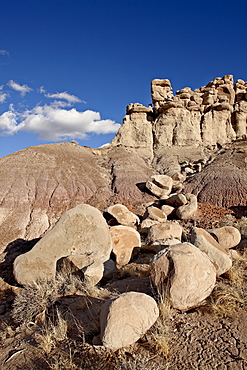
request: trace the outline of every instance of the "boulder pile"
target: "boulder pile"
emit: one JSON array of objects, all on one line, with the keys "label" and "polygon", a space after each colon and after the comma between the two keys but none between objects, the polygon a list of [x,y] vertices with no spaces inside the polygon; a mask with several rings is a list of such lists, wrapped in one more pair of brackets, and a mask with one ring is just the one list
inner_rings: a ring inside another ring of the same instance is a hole
[{"label": "boulder pile", "polygon": [[[148,204],[142,220],[122,204],[116,204],[107,208],[103,214],[95,208],[86,204],[82,204],[64,213],[56,225],[28,252],[17,257],[14,263],[14,274],[17,282],[23,285],[32,285],[43,279],[55,279],[57,261],[62,258],[69,259],[76,267],[84,272],[85,282],[92,285],[100,282],[102,278],[105,283],[117,274],[118,270],[128,266],[133,254],[152,253],[153,257],[148,269],[140,266],[139,271],[145,270],[145,276],[149,276],[149,284],[157,289],[158,294],[167,298],[173,308],[183,311],[199,306],[211,293],[214,288],[217,278],[231,268],[232,260],[229,249],[237,245],[241,238],[239,231],[233,227],[224,227],[208,231],[194,227],[190,237],[190,242],[183,240],[183,228],[180,224],[178,218],[182,219],[185,213],[187,217],[196,211],[196,200],[191,194],[171,193],[175,182],[176,188],[182,188],[182,177],[177,175],[175,180],[170,177],[158,175],[151,178],[147,181],[147,188],[159,195],[158,203]],[[143,292],[132,291],[116,295],[105,302],[101,310],[100,321],[101,332],[98,339],[100,344],[115,351],[120,348],[134,343],[154,324],[159,315],[158,306],[150,291],[148,295]],[[176,220],[166,219],[172,215],[177,218]]]}]

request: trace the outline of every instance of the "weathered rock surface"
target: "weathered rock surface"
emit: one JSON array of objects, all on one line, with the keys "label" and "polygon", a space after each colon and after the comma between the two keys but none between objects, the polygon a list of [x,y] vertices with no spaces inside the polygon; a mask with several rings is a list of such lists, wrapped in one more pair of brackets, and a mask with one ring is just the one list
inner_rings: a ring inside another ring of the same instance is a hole
[{"label": "weathered rock surface", "polygon": [[153,220],[161,222],[165,222],[167,219],[167,217],[165,213],[160,209],[154,206],[151,206],[147,208],[147,214],[148,218],[149,218]]},{"label": "weathered rock surface", "polygon": [[118,223],[125,226],[129,226],[134,227],[135,225],[140,223],[140,221],[138,217],[133,212],[129,211],[127,207],[121,204],[116,204],[107,208],[106,211],[108,213],[116,219]]},{"label": "weathered rock surface", "polygon": [[179,219],[186,219],[192,216],[196,212],[198,207],[197,202],[197,198],[194,194],[190,194],[188,193],[184,195],[187,201],[187,203],[181,206],[176,210],[176,214]]},{"label": "weathered rock surface", "polygon": [[116,264],[119,266],[124,266],[130,261],[133,249],[136,248],[140,248],[141,246],[140,234],[133,228],[131,227],[119,225],[120,226],[114,226],[110,228],[110,232],[112,240],[112,246],[113,252],[116,257]]},{"label": "weathered rock surface", "polygon": [[172,189],[173,183],[173,181],[171,177],[166,175],[155,175],[148,179],[147,183],[146,181],[146,186],[149,191],[150,189],[150,192],[158,197],[169,195]]},{"label": "weathered rock surface", "polygon": [[191,242],[198,248],[207,255],[210,260],[216,269],[217,277],[224,273],[230,269],[232,265],[232,261],[230,257],[227,253],[225,248],[218,243],[206,230],[199,228],[194,227],[192,231],[191,236]]},{"label": "weathered rock surface", "polygon": [[212,230],[211,234],[215,237],[218,242],[223,248],[228,249],[232,248],[236,246],[240,243],[241,239],[241,235],[238,229],[234,227],[229,226],[225,226],[220,228]]},{"label": "weathered rock surface", "polygon": [[106,347],[114,351],[120,348],[128,346],[136,342],[156,321],[159,315],[159,311],[155,300],[151,297],[143,293],[133,292],[128,292],[122,294],[116,298],[107,300],[102,308],[100,316],[101,336],[102,344]]},{"label": "weathered rock surface", "polygon": [[170,221],[168,221],[164,223],[161,223],[151,226],[148,232],[147,241],[149,243],[151,243],[155,241],[160,239],[173,238],[180,240],[181,240],[182,232],[183,230],[181,226],[176,222]]},{"label": "weathered rock surface", "polygon": [[162,292],[168,293],[171,303],[173,307],[184,311],[197,306],[206,298],[210,295],[215,285],[216,279],[216,272],[215,268],[206,255],[190,243],[182,243],[172,246],[166,251],[162,251],[155,257],[151,267],[151,275],[152,281],[158,288]]},{"label": "weathered rock surface", "polygon": [[53,229],[46,233],[44,237],[28,252],[17,257],[14,262],[14,274],[17,281],[23,285],[31,285],[38,280],[51,279],[55,278],[57,260],[68,256],[72,262],[80,268],[84,270],[85,279],[86,278],[95,284],[103,277],[103,263],[109,259],[112,247],[111,238],[108,226],[100,211],[93,207],[85,204],[82,204],[64,213]]}]

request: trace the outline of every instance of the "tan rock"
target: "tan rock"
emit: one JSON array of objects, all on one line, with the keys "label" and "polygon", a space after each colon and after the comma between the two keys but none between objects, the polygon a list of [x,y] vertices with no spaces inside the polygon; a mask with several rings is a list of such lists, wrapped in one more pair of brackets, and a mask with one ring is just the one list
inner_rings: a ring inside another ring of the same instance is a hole
[{"label": "tan rock", "polygon": [[158,224],[159,222],[148,218],[146,219],[144,219],[141,223],[140,227],[139,232],[144,234],[148,234],[148,232],[151,226]]},{"label": "tan rock", "polygon": [[211,294],[216,282],[216,273],[215,268],[207,256],[194,246],[189,243],[181,243],[170,248],[167,255],[169,259],[171,259],[173,263],[173,273],[170,280],[170,299],[173,307],[185,311],[199,305],[206,298]]},{"label": "tan rock", "polygon": [[113,216],[117,221],[120,224],[126,226],[132,226],[132,227],[139,223],[140,221],[137,215],[136,216],[133,212],[129,211],[127,207],[121,204],[116,204],[111,206],[106,209],[106,212]]},{"label": "tan rock", "polygon": [[162,205],[161,210],[164,211],[162,212],[166,214],[166,216],[168,216],[173,212],[175,208],[171,206],[167,205]]},{"label": "tan rock", "polygon": [[179,219],[186,219],[192,216],[197,210],[198,209],[197,198],[194,194],[190,194],[188,193],[184,195],[188,203],[183,205],[178,208],[177,207],[176,214]]},{"label": "tan rock", "polygon": [[226,249],[229,249],[234,247],[240,243],[241,239],[241,235],[238,229],[234,227],[230,226],[226,226],[216,229],[209,233],[216,237],[216,239],[221,246]]},{"label": "tan rock", "polygon": [[104,346],[114,351],[123,347],[129,346],[137,341],[156,321],[159,315],[159,311],[155,300],[151,297],[143,293],[133,292],[128,292],[122,294],[116,298],[110,299],[106,301],[102,308],[100,316],[101,337],[102,343]]},{"label": "tan rock", "polygon": [[153,284],[158,290],[161,294],[163,292],[165,281],[167,278],[169,273],[169,269],[170,265],[169,260],[167,256],[167,250],[161,250],[161,251],[155,255],[153,260],[150,266],[150,276]]},{"label": "tan rock", "polygon": [[55,226],[28,252],[17,257],[14,262],[14,274],[17,281],[23,285],[31,285],[38,280],[51,279],[55,277],[57,261],[62,258],[70,256],[72,260],[77,261],[80,268],[84,268],[85,273],[94,283],[99,281],[103,274],[103,263],[109,258],[112,247],[110,234],[108,226],[100,211],[95,208],[85,204],[82,204],[64,213]]},{"label": "tan rock", "polygon": [[147,208],[147,212],[148,218],[152,219],[159,222],[165,222],[167,219],[167,217],[165,213],[160,209],[154,206],[152,206]]},{"label": "tan rock", "polygon": [[179,207],[184,205],[188,203],[188,201],[184,194],[174,194],[165,200],[164,201],[165,204],[170,205],[175,207]]},{"label": "tan rock", "polygon": [[150,244],[146,245],[145,249],[146,249],[155,253],[159,253],[160,251],[167,250],[170,246],[175,245],[181,243],[181,241],[177,239],[173,238],[167,238],[165,239],[161,239],[157,240]]},{"label": "tan rock", "polygon": [[112,240],[112,244],[113,252],[116,257],[116,263],[119,267],[125,265],[130,261],[133,249],[136,248],[140,248],[141,246],[140,234],[133,228],[126,226],[118,225],[120,226],[114,226],[110,228],[110,232]]},{"label": "tan rock", "polygon": [[147,240],[148,243],[151,243],[157,240],[162,239],[171,238],[175,238],[179,240],[181,240],[182,232],[182,228],[177,222],[173,221],[168,221],[165,223],[160,223],[156,225],[151,226],[148,233]]},{"label": "tan rock", "polygon": [[159,197],[165,195],[169,195],[172,189],[172,187],[173,181],[171,177],[166,175],[153,175],[146,183],[146,187],[155,195]]},{"label": "tan rock", "polygon": [[194,227],[192,231],[191,236],[191,242],[199,249],[206,254],[215,267],[217,276],[219,276],[224,273],[230,269],[232,265],[232,261],[226,251],[208,232],[201,228]]}]

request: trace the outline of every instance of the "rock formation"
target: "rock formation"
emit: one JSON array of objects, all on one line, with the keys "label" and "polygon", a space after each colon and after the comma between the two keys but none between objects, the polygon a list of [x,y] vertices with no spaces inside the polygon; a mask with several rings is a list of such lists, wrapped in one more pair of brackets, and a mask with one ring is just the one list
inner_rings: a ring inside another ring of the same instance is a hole
[{"label": "rock formation", "polygon": [[187,86],[173,94],[171,84],[168,79],[156,79],[152,81],[151,88],[153,106],[146,107],[137,103],[128,105],[123,124],[112,142],[112,145],[122,145],[128,147],[135,147],[141,155],[149,159],[155,157],[159,156],[169,147],[216,147],[236,140],[246,138],[247,105],[247,82],[238,79],[234,85],[233,75],[227,75],[222,78],[218,77],[201,88],[193,90]]}]

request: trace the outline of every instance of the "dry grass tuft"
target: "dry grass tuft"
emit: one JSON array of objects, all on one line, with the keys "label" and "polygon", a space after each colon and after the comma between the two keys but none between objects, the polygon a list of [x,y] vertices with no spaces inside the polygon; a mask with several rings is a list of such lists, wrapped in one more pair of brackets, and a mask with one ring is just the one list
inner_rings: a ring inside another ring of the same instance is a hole
[{"label": "dry grass tuft", "polygon": [[219,279],[214,290],[208,300],[205,308],[214,313],[224,316],[230,316],[236,311],[240,309],[247,309],[247,253],[244,253],[238,260],[234,260],[232,268]]},{"label": "dry grass tuft", "polygon": [[161,356],[167,357],[169,353],[169,346],[170,326],[171,308],[169,300],[165,295],[159,295],[159,301],[158,306],[160,315],[156,322],[151,329],[146,335],[147,341],[153,351]]}]

